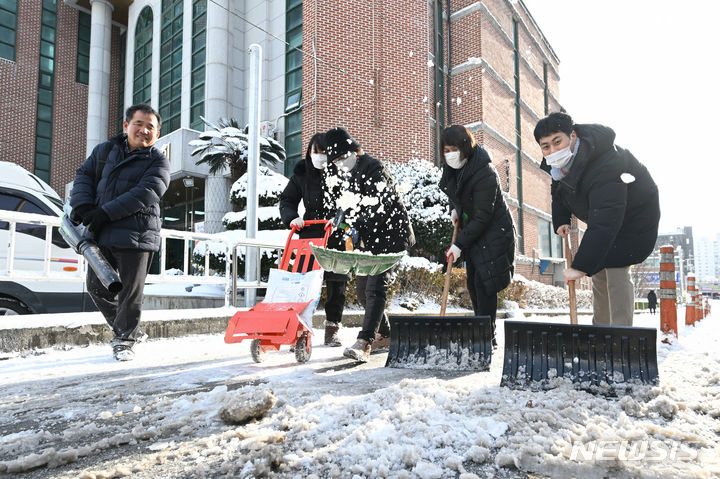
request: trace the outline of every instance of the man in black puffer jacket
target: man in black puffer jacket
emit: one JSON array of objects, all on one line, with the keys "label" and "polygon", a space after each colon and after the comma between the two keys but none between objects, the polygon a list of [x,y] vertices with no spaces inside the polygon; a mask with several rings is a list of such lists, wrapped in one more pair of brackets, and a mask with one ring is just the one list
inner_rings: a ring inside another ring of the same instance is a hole
[{"label": "man in black puffer jacket", "polygon": [[123,287],[116,296],[104,288],[92,269],[88,267],[87,278],[88,292],[114,332],[111,343],[115,360],[133,360],[133,347],[136,341],[143,338],[139,328],[145,279],[154,253],[160,246],[160,200],[169,185],[169,163],[165,156],[153,145],[160,134],[160,117],[150,105],[140,104],[129,107],[123,124],[125,132],[95,147],[84,163],[77,169],[70,200],[73,219],[83,222],[94,235],[106,259],[118,271]]},{"label": "man in black puffer jacket", "polygon": [[[382,162],[366,154],[345,129],[337,127],[328,131],[325,138],[328,163],[328,180],[330,199],[346,213],[345,222],[359,231],[359,249],[373,254],[398,253],[406,250],[414,244],[415,240],[407,211],[395,188],[395,181]],[[363,325],[355,344],[344,351],[345,356],[361,361],[367,361],[372,348],[389,343],[389,322],[385,309],[391,272],[387,271],[377,275],[356,277],[357,296],[365,310]]]},{"label": "man in black puffer jacket", "polygon": [[593,324],[623,326],[632,326],[634,303],[633,285],[630,276],[630,266],[644,261],[653,250],[656,241],[660,215],[658,189],[648,171],[629,151],[614,145],[615,133],[608,127],[595,124],[573,124],[572,118],[564,113],[554,113],[538,122],[534,134],[544,156],[541,167],[552,175],[553,181],[551,186],[553,226],[558,235],[565,236],[570,233],[571,214],[588,225],[572,264],[564,273],[566,281],[576,280],[586,275],[593,278]]}]

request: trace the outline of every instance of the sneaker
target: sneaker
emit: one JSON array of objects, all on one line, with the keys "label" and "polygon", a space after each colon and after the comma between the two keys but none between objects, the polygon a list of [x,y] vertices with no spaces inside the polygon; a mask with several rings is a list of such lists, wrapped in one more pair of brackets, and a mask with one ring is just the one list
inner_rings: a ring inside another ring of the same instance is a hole
[{"label": "sneaker", "polygon": [[131,346],[126,344],[115,344],[113,347],[113,354],[114,358],[118,361],[129,361],[134,359],[134,353]]},{"label": "sneaker", "polygon": [[375,339],[372,344],[371,347],[373,353],[380,352],[388,352],[390,347],[390,338],[379,334],[377,334]]},{"label": "sneaker", "polygon": [[342,345],[340,340],[338,336],[339,326],[340,325],[329,323],[325,327],[324,344],[331,347],[339,347]]},{"label": "sneaker", "polygon": [[146,341],[148,338],[149,337],[147,333],[143,332],[142,330],[138,330],[138,332],[136,334],[135,341],[136,343],[140,343]]},{"label": "sneaker", "polygon": [[354,359],[360,362],[368,362],[371,350],[371,346],[369,342],[365,340],[361,339],[357,339],[356,343],[353,346],[346,348],[343,354],[344,356],[349,358]]}]

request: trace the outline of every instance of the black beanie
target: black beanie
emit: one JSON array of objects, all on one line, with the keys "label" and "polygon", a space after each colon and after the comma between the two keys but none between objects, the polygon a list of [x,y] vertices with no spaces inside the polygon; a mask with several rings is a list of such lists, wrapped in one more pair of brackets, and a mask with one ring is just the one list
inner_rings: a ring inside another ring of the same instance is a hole
[{"label": "black beanie", "polygon": [[357,151],[361,146],[354,140],[344,128],[340,127],[336,127],[328,131],[325,136],[326,150],[328,161],[331,162],[337,158],[344,155],[350,151]]}]

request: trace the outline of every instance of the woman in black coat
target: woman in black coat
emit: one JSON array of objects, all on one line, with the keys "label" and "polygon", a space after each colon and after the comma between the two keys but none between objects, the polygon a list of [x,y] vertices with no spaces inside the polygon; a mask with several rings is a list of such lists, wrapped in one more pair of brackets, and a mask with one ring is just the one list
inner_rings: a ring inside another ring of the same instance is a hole
[{"label": "woman in black coat", "polygon": [[441,146],[444,156],[443,174],[439,186],[449,199],[453,224],[459,223],[459,231],[456,240],[447,252],[448,261],[456,262],[461,256],[466,260],[467,284],[475,315],[491,316],[494,328],[497,306],[497,294],[510,284],[514,271],[515,233],[514,222],[503,197],[498,175],[487,152],[476,142],[473,136],[464,126],[454,125],[445,129],[441,136]]},{"label": "woman in black coat", "polygon": [[[324,134],[318,132],[310,139],[304,160],[296,164],[292,176],[280,197],[280,212],[283,223],[288,227],[295,226],[300,230],[299,238],[315,238],[324,236],[324,230],[321,224],[305,227],[304,220],[331,219],[334,214],[326,205],[324,197],[324,187],[326,172],[327,158],[325,151]],[[346,289],[349,276],[326,271],[324,275],[326,286],[326,300],[324,305],[326,316],[324,344],[335,347],[341,346],[338,333],[346,298]],[[340,236],[334,234],[329,238],[327,248],[342,249]],[[301,200],[305,210],[302,219],[299,215],[298,208]]]}]

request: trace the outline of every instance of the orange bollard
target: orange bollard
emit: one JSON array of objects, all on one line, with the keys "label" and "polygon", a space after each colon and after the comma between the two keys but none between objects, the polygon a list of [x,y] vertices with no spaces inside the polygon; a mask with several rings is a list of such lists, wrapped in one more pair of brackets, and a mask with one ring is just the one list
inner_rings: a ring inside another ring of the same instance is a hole
[{"label": "orange bollard", "polygon": [[711,311],[711,307],[709,301],[710,300],[706,297],[705,299],[706,303],[706,316],[710,316],[709,315]]},{"label": "orange bollard", "polygon": [[703,303],[703,296],[699,290],[697,291],[696,292],[696,303],[695,320],[698,321],[702,320],[704,318]]},{"label": "orange bollard", "polygon": [[695,313],[696,309],[695,304],[695,297],[696,293],[695,278],[694,274],[687,276],[687,300],[685,314],[685,325],[694,325],[695,321]]},{"label": "orange bollard", "polygon": [[663,334],[668,334],[672,333],[676,337],[678,336],[677,323],[676,288],[674,254],[674,247],[671,245],[665,245],[660,247],[660,269],[659,273],[660,279],[660,328]]}]

